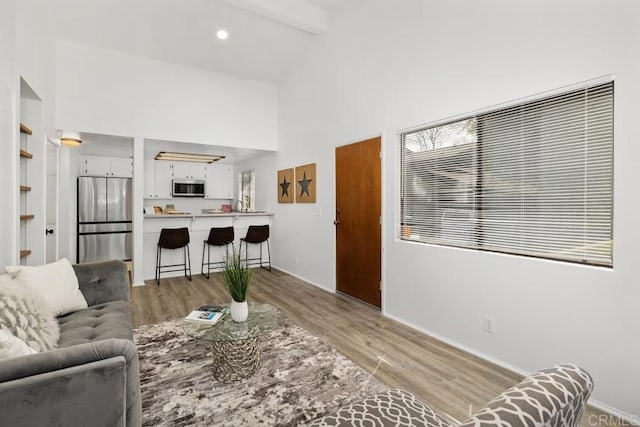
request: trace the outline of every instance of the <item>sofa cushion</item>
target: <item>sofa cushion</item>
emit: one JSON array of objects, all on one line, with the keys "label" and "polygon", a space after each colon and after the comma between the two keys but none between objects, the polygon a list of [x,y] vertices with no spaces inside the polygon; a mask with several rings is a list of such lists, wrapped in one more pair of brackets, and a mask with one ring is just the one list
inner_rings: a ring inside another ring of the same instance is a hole
[{"label": "sofa cushion", "polygon": [[451,427],[450,423],[435,413],[432,409],[409,392],[397,389],[392,389],[340,409],[337,413],[311,421],[307,426],[351,426],[355,425],[366,426],[414,426]]},{"label": "sofa cushion", "polygon": [[7,275],[1,274],[0,279],[0,328],[23,341],[30,347],[37,351],[43,351],[55,349],[60,334],[59,327],[50,309],[43,299],[34,291]]},{"label": "sofa cushion", "polygon": [[25,286],[29,287],[38,293],[46,302],[53,311],[54,315],[59,316],[81,309],[87,308],[88,304],[79,288],[78,280],[71,264],[65,257],[57,261],[49,264],[37,266],[6,266],[7,272],[15,275],[17,280]]},{"label": "sofa cushion", "polygon": [[15,357],[24,355],[38,353],[30,347],[23,341],[4,330],[0,329],[0,358]]},{"label": "sofa cushion", "polygon": [[57,318],[61,331],[58,346],[60,348],[106,339],[115,338],[120,338],[133,341],[133,333],[129,303],[125,301],[117,301],[100,304],[81,310]]}]

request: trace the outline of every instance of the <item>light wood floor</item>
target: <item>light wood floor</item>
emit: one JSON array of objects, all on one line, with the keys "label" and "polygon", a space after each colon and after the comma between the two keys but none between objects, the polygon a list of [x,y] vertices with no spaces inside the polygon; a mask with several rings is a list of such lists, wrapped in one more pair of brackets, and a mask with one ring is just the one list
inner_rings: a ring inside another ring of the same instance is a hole
[{"label": "light wood floor", "polygon": [[[466,419],[470,411],[475,411],[497,395],[520,380],[520,376],[446,344],[381,315],[376,309],[352,299],[325,291],[282,272],[256,269],[249,294],[252,301],[268,303],[279,308],[295,322],[369,372],[373,372],[380,381],[391,387],[397,387],[410,391],[441,413],[459,420]],[[132,288],[132,313],[135,327],[180,318],[202,305],[228,302],[230,298],[224,289],[219,274],[212,273],[211,280],[196,274],[190,282],[183,277],[162,279],[160,287],[148,280],[145,287]],[[587,426],[588,415],[600,415],[600,411],[588,407],[581,425]]]}]

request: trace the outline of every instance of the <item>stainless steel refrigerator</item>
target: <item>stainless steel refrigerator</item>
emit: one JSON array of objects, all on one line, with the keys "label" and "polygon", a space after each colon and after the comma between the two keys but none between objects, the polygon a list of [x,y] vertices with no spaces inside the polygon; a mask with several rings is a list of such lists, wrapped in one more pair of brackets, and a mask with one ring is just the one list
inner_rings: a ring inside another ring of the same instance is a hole
[{"label": "stainless steel refrigerator", "polygon": [[77,262],[81,263],[115,259],[131,260],[132,254],[132,179],[126,178],[78,177],[77,207]]}]

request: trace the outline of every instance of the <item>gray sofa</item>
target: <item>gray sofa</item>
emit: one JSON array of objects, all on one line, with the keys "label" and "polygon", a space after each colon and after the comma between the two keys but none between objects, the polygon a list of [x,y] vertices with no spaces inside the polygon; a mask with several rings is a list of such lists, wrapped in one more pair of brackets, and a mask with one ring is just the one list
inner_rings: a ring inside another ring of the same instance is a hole
[{"label": "gray sofa", "polygon": [[317,427],[324,426],[386,426],[471,427],[487,427],[491,426],[510,427],[540,426],[557,427],[578,427],[585,406],[593,388],[593,382],[589,374],[576,365],[560,365],[531,374],[518,384],[498,396],[462,423],[453,423],[408,392],[396,389],[387,391],[341,409],[336,413],[313,421],[306,425]]},{"label": "gray sofa", "polygon": [[21,426],[139,426],[141,422],[141,406],[139,372],[137,349],[133,342],[133,331],[129,303],[129,283],[126,265],[119,261],[74,265],[81,290],[88,303],[88,308],[59,317],[60,335],[58,347],[54,350],[0,361],[0,417],[2,425]]}]

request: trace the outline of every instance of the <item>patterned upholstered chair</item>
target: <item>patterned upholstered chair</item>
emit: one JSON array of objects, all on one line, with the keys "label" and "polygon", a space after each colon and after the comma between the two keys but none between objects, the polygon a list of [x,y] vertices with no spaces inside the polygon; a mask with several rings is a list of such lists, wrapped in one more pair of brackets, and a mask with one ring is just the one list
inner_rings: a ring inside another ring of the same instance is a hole
[{"label": "patterned upholstered chair", "polygon": [[[557,366],[534,373],[490,402],[471,417],[458,426],[460,427],[501,426],[519,427],[530,426],[573,427],[578,425],[587,401],[593,389],[593,381],[589,374],[578,366],[566,364]],[[336,413],[313,421],[308,425],[315,426],[419,426],[450,427],[455,426],[408,392],[395,389],[374,396],[341,409]]]}]

